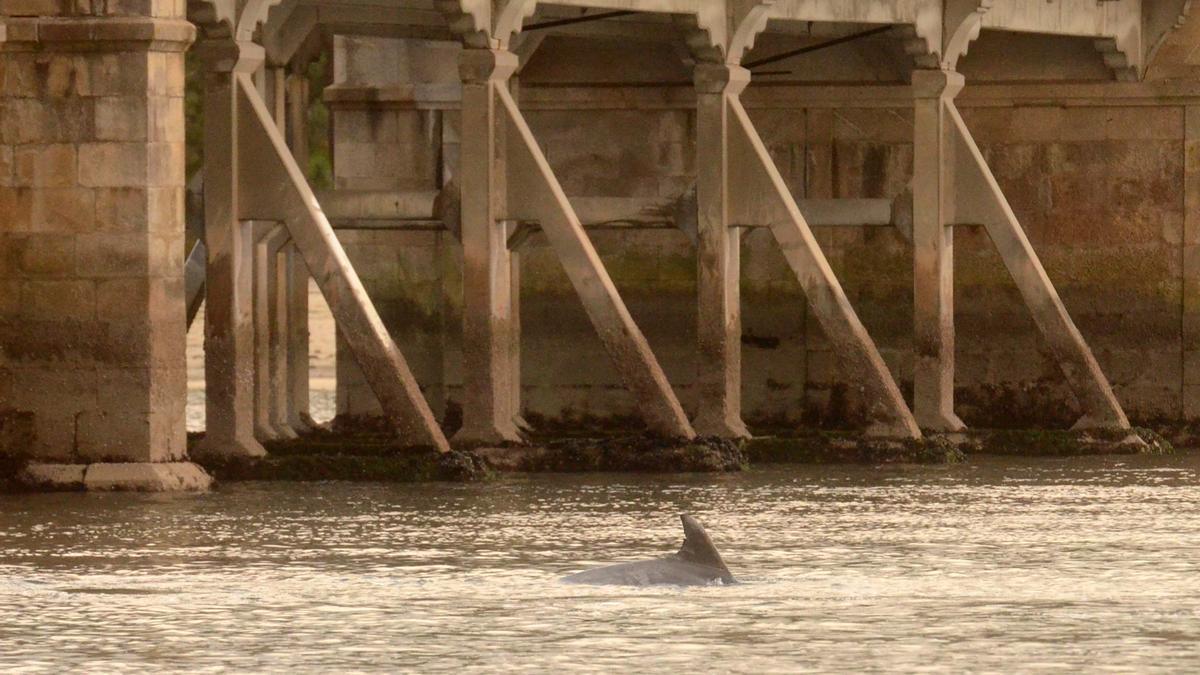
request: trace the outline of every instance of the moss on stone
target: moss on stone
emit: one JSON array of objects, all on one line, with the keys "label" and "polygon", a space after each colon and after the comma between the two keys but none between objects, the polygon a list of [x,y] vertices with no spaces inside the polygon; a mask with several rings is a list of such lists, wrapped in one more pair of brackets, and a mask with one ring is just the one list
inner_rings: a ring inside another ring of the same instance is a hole
[{"label": "moss on stone", "polygon": [[917,440],[878,439],[845,432],[812,432],[792,437],[759,437],[747,442],[746,451],[751,462],[768,464],[773,463],[831,464],[844,463],[873,464],[913,463],[922,464],[950,464],[964,461],[965,455],[955,442],[946,438],[933,436]]},{"label": "moss on stone", "polygon": [[365,451],[352,454],[334,451],[304,452],[305,448],[292,448],[283,453],[278,446],[272,454],[262,458],[204,458],[198,462],[218,481],[272,480],[277,481],[328,481],[421,482],[437,481],[470,482],[486,479],[490,473],[482,461],[470,454],[457,451],[438,453],[431,449],[389,448],[363,446],[358,449]]},{"label": "moss on stone", "polygon": [[13,452],[0,452],[0,493],[17,492],[27,488],[19,478],[29,463],[28,456]]},{"label": "moss on stone", "polygon": [[218,480],[236,481],[251,480],[309,481],[332,480],[398,482],[439,481],[475,481],[490,478],[496,471],[529,472],[735,472],[746,467],[746,458],[739,443],[720,439],[666,440],[647,435],[634,435],[560,439],[528,446],[494,447],[438,453],[432,448],[403,446],[391,435],[375,433],[339,434],[320,432],[296,440],[267,442],[268,457],[261,458],[200,457],[195,459]]},{"label": "moss on stone", "polygon": [[637,435],[561,439],[541,445],[527,447],[480,449],[476,451],[490,466],[502,470],[528,472],[566,472],[711,473],[740,471],[747,467],[747,458],[739,442],[715,438],[702,438],[690,441],[681,439],[664,439],[647,434]]},{"label": "moss on stone", "polygon": [[[542,439],[528,446],[487,447],[439,453],[432,448],[404,446],[390,432],[361,429],[355,433],[318,432],[296,440],[266,443],[269,455],[263,458],[198,458],[198,462],[218,480],[322,481],[327,480],[405,482],[485,480],[499,472],[630,472],[645,473],[730,472],[743,470],[753,463],[841,464],[951,464],[961,462],[970,454],[1063,457],[1102,454],[1165,454],[1175,451],[1171,443],[1153,430],[1139,428],[1079,431],[1053,430],[991,430],[949,435],[929,435],[919,440],[878,439],[844,431],[810,431],[798,435],[759,437],[743,443],[713,438],[665,439],[646,433],[599,433]],[[0,456],[0,483],[16,475],[25,464]]]},{"label": "moss on stone", "polygon": [[1153,430],[1136,427],[1131,429],[1059,430],[1042,430],[1034,429],[973,432],[970,436],[978,440],[978,452],[989,454],[1004,455],[1052,457],[1063,457],[1108,454],[1171,454],[1176,450],[1171,442]]}]

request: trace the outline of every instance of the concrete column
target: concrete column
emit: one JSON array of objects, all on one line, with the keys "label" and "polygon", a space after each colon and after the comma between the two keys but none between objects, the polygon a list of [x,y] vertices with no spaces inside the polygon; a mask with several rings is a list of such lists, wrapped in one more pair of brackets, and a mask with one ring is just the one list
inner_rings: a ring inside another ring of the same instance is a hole
[{"label": "concrete column", "polygon": [[271,242],[272,252],[268,259],[268,311],[270,319],[269,338],[270,349],[269,362],[269,379],[271,426],[279,437],[293,439],[298,437],[297,431],[290,426],[291,414],[289,409],[290,397],[290,384],[289,371],[291,363],[289,355],[292,318],[290,314],[290,266],[289,262],[290,236],[283,227],[283,237]]},{"label": "concrete column", "polygon": [[[520,301],[521,297],[521,253],[513,249],[510,253],[510,278],[511,298],[510,303],[511,327],[509,345],[509,359],[510,401],[514,423],[521,432],[528,433],[534,429],[523,416],[522,397],[522,380],[521,365],[522,361],[521,342],[522,338]],[[514,221],[509,221],[510,225],[515,225]]]},{"label": "concrete column", "polygon": [[[310,431],[317,426],[310,416],[309,303],[309,271],[294,244],[288,247],[287,260],[289,277],[288,369],[288,425],[298,433]],[[277,122],[286,133],[289,148],[300,167],[307,170],[309,163],[308,128],[309,84],[303,73],[285,73],[284,86],[286,120],[280,124],[277,112]]]},{"label": "concrete column", "polygon": [[65,3],[15,3],[45,16],[5,17],[6,40],[0,44],[0,70],[6,75],[0,93],[0,249],[0,451],[33,455],[35,479],[100,489],[181,489],[206,487],[210,479],[197,466],[186,462],[185,406],[186,402],[183,187],[184,183],[184,52],[195,36],[193,27],[182,17],[182,3],[137,3],[147,8],[141,13],[117,2],[81,17]]},{"label": "concrete column", "polygon": [[[511,395],[510,402],[514,423],[520,432],[529,433],[533,428],[523,416],[522,397],[521,346],[522,338],[521,315],[521,254],[515,247],[509,251],[510,268],[509,279],[511,293],[510,306],[509,369],[508,373]],[[509,85],[510,91],[515,101],[520,102],[520,85],[519,72],[527,60],[519,55],[520,65],[516,74],[510,78]],[[506,221],[506,240],[510,239],[520,224],[516,221]]]},{"label": "concrete column", "polygon": [[286,68],[279,66],[271,66],[266,69],[269,78],[268,87],[270,96],[266,99],[273,118],[281,131],[286,130],[287,126],[287,77]]},{"label": "concrete column", "polygon": [[738,96],[750,82],[749,70],[736,66],[699,64],[694,73],[697,95],[697,126],[696,131],[698,223],[698,326],[699,360],[697,379],[699,406],[694,428],[699,435],[747,439],[750,435],[742,419],[741,391],[740,238],[730,221],[728,98]]},{"label": "concrete column", "polygon": [[294,243],[287,248],[288,292],[289,303],[288,308],[287,372],[288,386],[288,425],[296,432],[302,434],[312,430],[317,426],[310,415],[310,375],[309,288],[310,274]]},{"label": "concrete column", "polygon": [[288,143],[297,162],[301,167],[307,169],[309,161],[308,132],[308,117],[309,83],[306,77],[301,73],[293,73],[287,76],[286,85],[288,123],[286,127]]},{"label": "concrete column", "polygon": [[[253,223],[254,237],[254,309],[255,397],[254,412],[256,437],[261,441],[295,438],[296,434],[288,425],[286,389],[287,347],[288,328],[287,323],[288,300],[287,295],[286,254],[283,249],[291,239],[284,224],[267,221],[257,221]],[[279,262],[280,256],[284,256],[284,265]]]},{"label": "concrete column", "polygon": [[953,178],[954,173],[953,146],[947,138],[947,105],[964,87],[964,77],[958,73],[940,70],[918,70],[913,73],[914,123],[913,232],[914,258],[914,415],[921,429],[944,432],[962,431],[965,427],[954,411],[955,352],[952,213],[955,200]]},{"label": "concrete column", "polygon": [[265,456],[266,452],[255,437],[254,410],[253,232],[239,217],[238,128],[238,97],[234,73],[253,73],[263,61],[262,49],[252,44],[240,45],[227,40],[202,43],[197,48],[205,66],[205,238],[208,254],[206,281],[205,367],[206,375],[206,435],[198,451],[214,455]]},{"label": "concrete column", "polygon": [[464,310],[463,361],[464,385],[463,424],[454,441],[464,443],[520,442],[521,436],[515,425],[509,374],[511,367],[511,271],[505,224],[501,219],[504,209],[504,159],[499,150],[499,130],[495,91],[504,86],[517,67],[517,58],[513,53],[488,50],[465,50],[460,57],[460,74],[463,81],[460,164]]},{"label": "concrete column", "polygon": [[1190,105],[1184,107],[1184,186],[1183,193],[1184,207],[1182,272],[1183,286],[1182,331],[1182,390],[1181,415],[1183,420],[1194,420],[1200,418],[1200,106]]}]

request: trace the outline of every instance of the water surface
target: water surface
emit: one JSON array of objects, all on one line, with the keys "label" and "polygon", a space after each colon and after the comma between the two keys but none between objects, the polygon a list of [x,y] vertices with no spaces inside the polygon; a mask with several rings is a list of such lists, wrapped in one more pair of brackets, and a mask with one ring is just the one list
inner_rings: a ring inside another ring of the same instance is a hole
[{"label": "water surface", "polygon": [[[36,671],[402,670],[476,672],[563,670],[677,672],[687,669],[745,672],[944,670],[1187,670],[1197,665],[1200,633],[1200,456],[1031,461],[988,460],[951,468],[782,468],[721,477],[552,476],[503,480],[485,485],[239,484],[202,496],[72,494],[0,497],[0,668]],[[681,510],[701,518],[742,585],[686,589],[586,587],[558,583],[560,576],[594,565],[661,555],[679,545]]]}]

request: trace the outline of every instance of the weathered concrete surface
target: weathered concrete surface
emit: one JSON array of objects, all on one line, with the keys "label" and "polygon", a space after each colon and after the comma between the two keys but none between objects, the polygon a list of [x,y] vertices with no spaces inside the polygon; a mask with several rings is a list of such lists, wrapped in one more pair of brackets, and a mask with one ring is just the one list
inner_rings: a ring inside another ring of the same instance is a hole
[{"label": "weathered concrete surface", "polygon": [[948,108],[965,83],[961,74],[940,70],[913,72],[914,118],[913,206],[914,344],[914,415],[922,429],[943,432],[961,431],[965,426],[954,411],[955,353],[953,253],[954,239],[953,223],[956,189],[953,147],[947,136]]},{"label": "weathered concrete surface", "polygon": [[222,38],[203,42],[197,47],[204,69],[205,180],[204,185],[205,240],[207,252],[205,291],[205,317],[206,443],[195,451],[202,454],[260,456],[266,454],[256,436],[254,358],[255,329],[253,312],[254,288],[254,225],[243,222],[240,155],[243,149],[238,134],[239,113],[244,104],[238,93],[238,72],[251,72],[263,63],[263,55],[251,45]]},{"label": "weathered concrete surface", "polygon": [[509,229],[504,221],[507,187],[506,139],[503,112],[497,100],[497,89],[509,87],[509,81],[519,65],[515,53],[489,50],[463,50],[459,58],[462,82],[461,127],[461,238],[463,253],[464,324],[463,329],[463,423],[454,440],[466,444],[517,442],[522,438],[515,422],[511,383],[512,293],[511,261],[508,243]]},{"label": "weathered concrete surface", "polygon": [[[1197,247],[1198,173],[1195,168],[1197,92],[1184,86],[1118,84],[1090,41],[985,32],[958,65],[969,83],[955,102],[1072,318],[1130,417],[1141,422],[1200,417],[1200,363]],[[569,197],[677,197],[696,181],[695,102],[689,72],[666,46],[647,43],[633,55],[617,43],[547,38],[522,75],[522,109]],[[795,81],[844,82],[844,86],[775,85],[763,78],[742,96],[744,103],[792,194],[805,198],[896,198],[913,178],[913,104],[899,40],[878,38],[787,62]],[[969,426],[1070,426],[1082,413],[985,231],[963,225],[955,228],[956,410]],[[741,238],[743,415],[752,430],[809,424],[849,428],[863,423],[863,402],[841,372],[828,342],[805,308],[805,298],[768,232],[753,229]],[[611,371],[597,367],[604,353],[543,235],[535,234],[522,246],[523,412],[547,421],[628,423],[636,405]],[[454,327],[461,318],[456,243],[444,233],[414,232],[339,232],[361,270],[371,295],[397,309],[386,321],[400,345],[430,366],[413,368],[437,407],[453,409],[460,399],[461,357]],[[588,233],[688,413],[696,413],[696,253],[686,235],[676,230],[634,227]],[[913,382],[913,249],[903,230],[849,225],[813,229],[823,252],[906,397]],[[370,134],[421,114],[407,89],[383,76],[380,86],[336,87],[335,126],[360,147],[373,141]],[[458,121],[454,101],[441,98],[421,105],[445,110],[441,151],[451,174],[457,157]],[[765,54],[790,46],[779,36],[765,35],[759,43]],[[343,186],[380,186],[376,178],[346,176]],[[415,189],[396,171],[386,181],[388,189]],[[353,405],[369,410],[369,396],[357,395]],[[437,155],[421,148],[401,158]],[[432,189],[432,169],[419,188]]]},{"label": "weathered concrete surface", "polygon": [[172,462],[185,457],[185,407],[183,246],[184,52],[194,37],[194,28],[183,19],[183,3],[106,3],[81,12],[73,3],[4,3],[7,41],[0,43],[0,279],[0,418],[20,419],[26,425],[11,449],[48,462]]},{"label": "weathered concrete surface", "polygon": [[697,327],[698,369],[696,377],[699,397],[695,423],[697,434],[740,439],[751,437],[742,417],[741,276],[741,233],[734,228],[733,205],[741,176],[735,174],[740,167],[731,162],[730,98],[738,97],[749,83],[750,73],[745,68],[700,64],[695,68],[694,79],[697,96],[696,122],[697,184]]}]

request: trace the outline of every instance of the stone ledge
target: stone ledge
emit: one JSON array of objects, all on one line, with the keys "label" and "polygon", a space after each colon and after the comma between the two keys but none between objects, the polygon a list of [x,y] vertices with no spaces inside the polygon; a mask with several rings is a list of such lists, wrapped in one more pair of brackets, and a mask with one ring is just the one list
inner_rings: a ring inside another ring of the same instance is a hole
[{"label": "stone ledge", "polygon": [[7,51],[25,51],[49,48],[77,51],[115,51],[123,47],[127,49],[151,49],[159,51],[185,51],[196,38],[195,26],[184,20],[141,17],[101,18],[89,17],[67,18],[47,17],[10,19],[6,23],[6,36],[0,48]]},{"label": "stone ledge", "polygon": [[814,431],[790,436],[758,436],[746,442],[745,451],[752,464],[952,464],[964,461],[965,456],[959,442],[942,437],[930,436],[915,440],[888,439],[865,436],[860,433]]},{"label": "stone ledge", "polygon": [[170,463],[99,463],[87,465],[81,464],[53,464],[31,463],[19,474],[18,483],[27,489],[54,491],[129,491],[152,492],[187,491],[206,491],[212,486],[212,478],[199,466],[190,462],[174,462]]},{"label": "stone ledge", "polygon": [[1173,444],[1149,428],[1105,429],[1083,431],[1034,429],[1008,430],[973,429],[956,434],[928,434],[918,441],[877,439],[848,432],[818,431],[789,435],[757,437],[747,442],[746,451],[752,463],[861,463],[876,464],[899,463],[957,463],[973,455],[988,455],[1038,457],[1065,457],[1099,455],[1163,454],[1174,453]]},{"label": "stone ledge", "polygon": [[1017,456],[1062,457],[1097,455],[1170,454],[1176,451],[1173,444],[1161,435],[1150,429],[1136,427],[1128,429],[1059,430],[972,430],[960,435],[960,446],[969,453]]},{"label": "stone ledge", "polygon": [[[449,481],[464,482],[486,480],[498,473],[587,472],[620,472],[659,473],[740,471],[747,463],[739,443],[705,438],[689,441],[661,439],[643,435],[548,439],[525,446],[462,448],[439,454],[431,448],[406,446],[396,440],[392,433],[360,431],[356,433],[318,432],[293,440],[267,442],[268,457],[208,457],[192,454],[218,481],[261,480],[308,481],[335,480],[401,482]],[[194,448],[200,443],[199,435],[188,439]]]},{"label": "stone ledge", "polygon": [[701,437],[691,441],[662,439],[647,435],[626,435],[608,437],[561,439],[524,446],[475,448],[471,452],[482,459],[489,468],[499,471],[537,473],[618,472],[629,473],[720,473],[741,471],[749,465],[742,444],[735,441]]},{"label": "stone ledge", "polygon": [[458,110],[461,106],[462,87],[458,83],[422,83],[420,84],[399,84],[379,86],[348,84],[337,84],[326,87],[323,91],[324,102],[331,107],[340,109],[362,107],[385,107],[398,110]]}]

